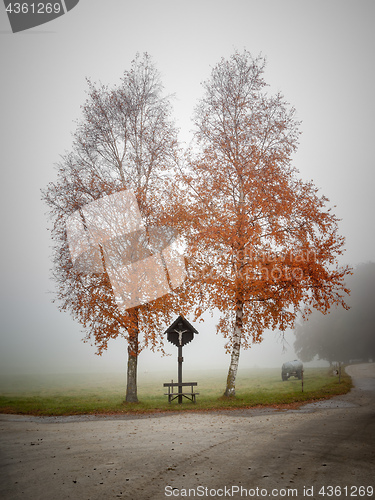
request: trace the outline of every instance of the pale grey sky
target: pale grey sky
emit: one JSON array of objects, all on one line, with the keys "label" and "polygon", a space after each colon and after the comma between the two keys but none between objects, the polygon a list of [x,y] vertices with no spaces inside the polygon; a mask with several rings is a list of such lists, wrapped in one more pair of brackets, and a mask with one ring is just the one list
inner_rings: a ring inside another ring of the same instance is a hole
[{"label": "pale grey sky", "polygon": [[[114,342],[102,358],[94,356],[95,349],[81,342],[80,327],[66,314],[61,314],[51,302],[54,283],[49,279],[51,242],[47,230],[46,208],[40,200],[40,189],[55,178],[53,166],[71,145],[71,135],[85,98],[86,78],[110,84],[116,84],[137,52],[149,51],[162,76],[167,93],[176,93],[174,112],[184,140],[189,140],[190,118],[201,91],[200,82],[208,77],[212,66],[235,50],[246,48],[255,56],[261,53],[268,59],[265,77],[274,92],[280,90],[296,109],[303,133],[294,163],[305,180],[311,179],[331,201],[341,219],[340,230],[347,240],[343,262],[353,264],[375,260],[374,222],[374,174],[373,143],[375,100],[374,93],[375,3],[371,0],[317,0],[313,1],[289,0],[189,0],[80,0],[79,4],[67,14],[47,24],[16,34],[11,33],[4,6],[0,4],[0,43],[1,83],[0,103],[2,195],[0,199],[2,243],[1,247],[0,356],[1,371],[22,372],[54,371],[61,372],[124,369],[126,361],[126,343]],[[207,359],[206,349],[212,339],[209,358],[226,369],[229,361],[222,348],[222,340],[214,337],[214,321],[208,320],[197,326],[201,333],[186,349],[186,361],[192,366],[203,367]],[[242,355],[240,366],[280,364],[294,355],[292,348],[284,355],[274,333],[269,333],[265,342]],[[163,359],[157,354],[143,353],[140,360],[140,370],[174,368],[175,359]]]}]

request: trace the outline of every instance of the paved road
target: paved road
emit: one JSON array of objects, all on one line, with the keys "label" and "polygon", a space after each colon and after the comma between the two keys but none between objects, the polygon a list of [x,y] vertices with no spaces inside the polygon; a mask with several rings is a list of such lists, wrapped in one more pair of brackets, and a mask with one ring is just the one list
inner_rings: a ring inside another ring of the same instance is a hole
[{"label": "paved road", "polygon": [[350,393],[318,404],[305,405],[295,411],[251,410],[130,418],[51,418],[43,419],[4,415],[0,415],[1,447],[0,465],[1,469],[0,498],[7,500],[13,499],[42,500],[102,500],[122,498],[134,500],[157,500],[169,498],[305,498],[319,499],[336,498],[375,498],[370,488],[375,488],[375,364],[351,366],[348,371],[357,386]]}]

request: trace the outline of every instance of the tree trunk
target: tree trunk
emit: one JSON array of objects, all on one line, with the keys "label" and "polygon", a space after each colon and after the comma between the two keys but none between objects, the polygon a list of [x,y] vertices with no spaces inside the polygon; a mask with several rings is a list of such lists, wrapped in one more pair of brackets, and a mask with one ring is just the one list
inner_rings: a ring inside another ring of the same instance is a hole
[{"label": "tree trunk", "polygon": [[138,311],[136,307],[133,312],[133,323],[130,333],[129,331],[128,352],[127,379],[126,402],[138,402],[137,391],[137,367],[139,346],[138,341],[139,330],[138,321]]},{"label": "tree trunk", "polygon": [[225,397],[235,397],[235,384],[238,368],[240,352],[241,345],[242,331],[243,306],[243,302],[239,300],[237,303],[236,312],[236,316],[234,329],[233,336],[233,343],[231,356],[231,360],[228,372],[226,389],[224,393]]}]

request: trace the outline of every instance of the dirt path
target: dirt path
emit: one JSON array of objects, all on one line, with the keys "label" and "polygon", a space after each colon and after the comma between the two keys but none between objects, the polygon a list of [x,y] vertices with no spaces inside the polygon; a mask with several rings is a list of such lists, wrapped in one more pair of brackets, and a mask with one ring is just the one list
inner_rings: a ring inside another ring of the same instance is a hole
[{"label": "dirt path", "polygon": [[352,497],[375,498],[370,489],[375,486],[375,364],[351,366],[348,371],[357,386],[348,394],[320,403],[304,405],[299,410],[275,411],[270,409],[258,410],[243,410],[198,414],[150,415],[132,418],[29,418],[0,414],[1,448],[0,464],[1,468],[0,499],[53,500],[103,500],[121,498],[136,500],[154,500],[181,497],[220,498],[258,498],[266,496],[273,498],[348,498]]}]

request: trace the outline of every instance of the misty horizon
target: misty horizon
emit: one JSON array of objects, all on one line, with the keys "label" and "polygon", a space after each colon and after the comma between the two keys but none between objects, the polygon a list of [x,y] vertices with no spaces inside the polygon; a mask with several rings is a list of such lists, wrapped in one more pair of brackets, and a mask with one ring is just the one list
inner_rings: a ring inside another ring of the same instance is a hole
[{"label": "misty horizon", "polygon": [[[346,251],[340,260],[340,265],[375,262],[375,237],[373,229],[374,200],[373,193],[374,176],[372,147],[374,102],[373,83],[375,71],[373,58],[374,32],[372,25],[374,2],[334,2],[300,6],[293,2],[250,3],[238,0],[232,9],[223,1],[192,2],[188,6],[169,0],[165,2],[117,3],[91,0],[90,5],[81,1],[72,11],[42,28],[18,34],[12,34],[3,5],[0,10],[2,79],[1,88],[1,155],[4,187],[1,199],[3,245],[1,249],[2,263],[0,361],[0,374],[126,372],[127,346],[121,339],[111,342],[101,357],[95,355],[96,348],[82,342],[85,333],[69,314],[60,312],[55,302],[55,284],[51,279],[51,243],[46,209],[39,191],[56,178],[55,166],[64,152],[71,150],[72,138],[87,92],[86,78],[110,85],[116,84],[137,53],[149,52],[161,74],[166,95],[175,94],[173,115],[180,130],[179,139],[189,145],[192,126],[191,118],[198,99],[202,95],[201,82],[207,79],[213,65],[237,49],[247,48],[254,56],[261,53],[268,59],[265,74],[271,94],[280,91],[296,110],[298,120],[302,121],[299,147],[292,161],[304,181],[312,179],[320,194],[328,197],[340,222],[340,232],[346,239]],[[208,317],[204,323],[193,323],[200,333],[186,349],[184,369],[228,368],[229,358],[224,349],[224,340],[215,333],[216,320]],[[241,352],[239,370],[249,367],[277,367],[295,358],[293,331],[286,331],[287,350],[284,354],[278,332],[267,332],[261,344]],[[172,355],[165,358],[148,350],[139,355],[139,371],[176,370],[176,349],[165,342],[166,351]],[[142,36],[135,20],[142,20]],[[44,36],[31,36],[42,31]]]}]

